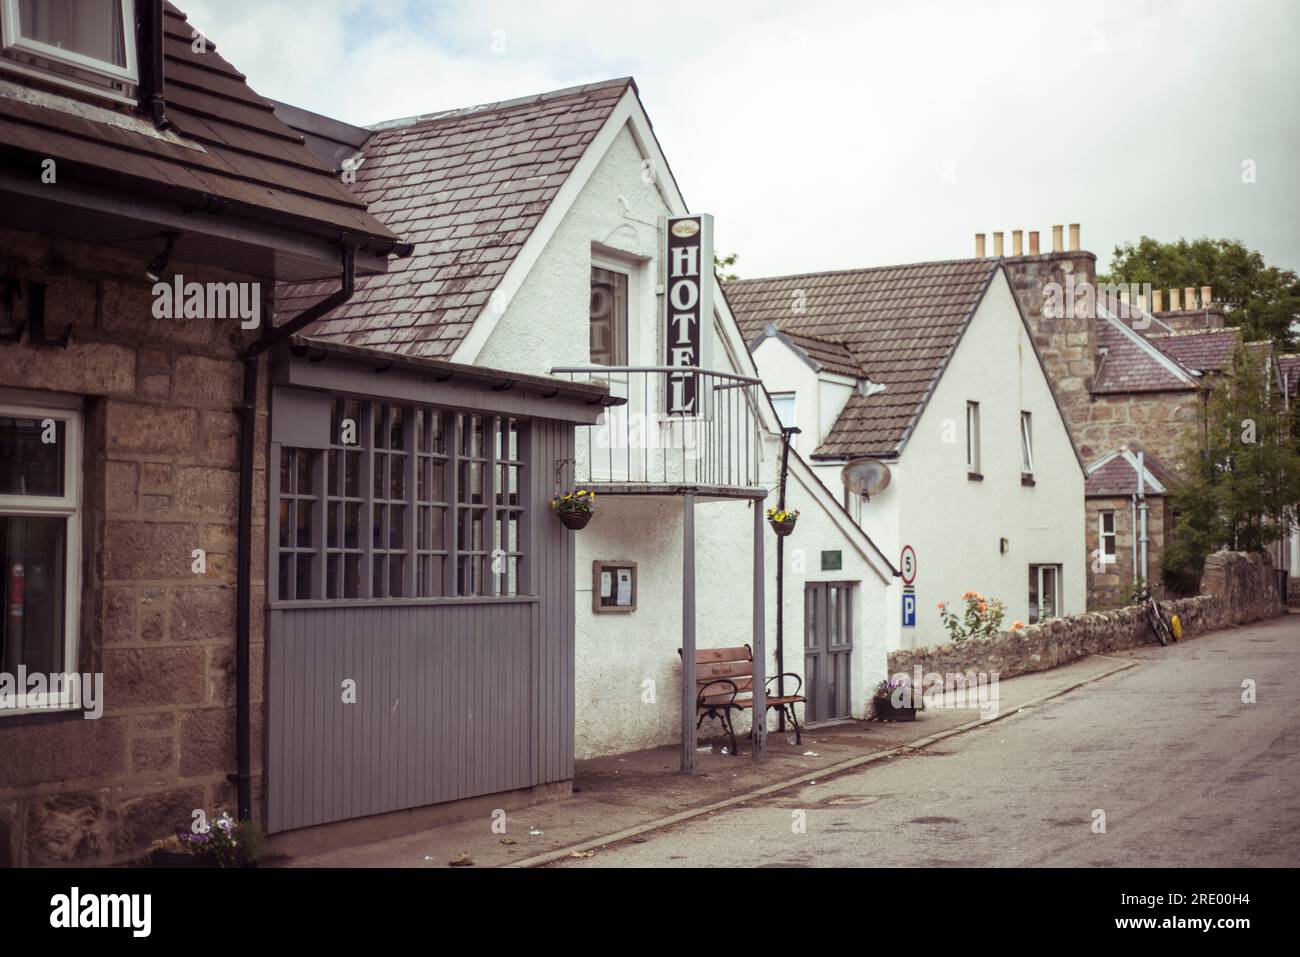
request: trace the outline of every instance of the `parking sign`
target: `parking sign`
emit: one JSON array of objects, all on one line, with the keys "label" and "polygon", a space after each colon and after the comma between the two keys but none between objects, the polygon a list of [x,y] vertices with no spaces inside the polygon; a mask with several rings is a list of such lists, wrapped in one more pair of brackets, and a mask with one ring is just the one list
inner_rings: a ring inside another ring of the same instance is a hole
[{"label": "parking sign", "polygon": [[915,627],[916,621],[916,594],[911,592],[905,592],[902,597],[902,627]]}]

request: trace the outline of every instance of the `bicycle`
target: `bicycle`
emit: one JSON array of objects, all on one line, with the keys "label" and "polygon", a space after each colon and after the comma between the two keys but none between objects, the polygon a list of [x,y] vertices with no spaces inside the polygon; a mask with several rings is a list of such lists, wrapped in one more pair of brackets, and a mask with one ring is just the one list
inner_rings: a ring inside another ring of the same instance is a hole
[{"label": "bicycle", "polygon": [[1169,622],[1149,589],[1143,588],[1138,594],[1138,601],[1145,611],[1149,627],[1161,646],[1166,646],[1171,640],[1176,642],[1177,639]]}]

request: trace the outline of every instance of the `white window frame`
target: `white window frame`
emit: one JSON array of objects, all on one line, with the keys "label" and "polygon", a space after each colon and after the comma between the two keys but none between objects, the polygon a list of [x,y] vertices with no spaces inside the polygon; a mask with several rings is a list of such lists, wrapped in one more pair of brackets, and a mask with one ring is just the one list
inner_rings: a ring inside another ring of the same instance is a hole
[{"label": "white window frame", "polygon": [[[10,515],[66,517],[64,621],[65,628],[63,674],[79,673],[78,651],[81,545],[82,483],[82,415],[78,408],[33,405],[0,401],[0,417],[48,419],[64,423],[64,492],[63,496],[0,495],[0,514]],[[18,692],[19,707],[0,708],[0,721],[6,716],[53,710],[67,710],[74,707],[73,695],[65,686],[57,699],[49,694],[27,696],[21,688]]]},{"label": "white window frame", "polygon": [[[1117,560],[1117,533],[1116,514],[1115,510],[1099,510],[1098,515],[1098,557],[1102,565],[1114,564]],[[1111,531],[1107,532],[1105,528],[1105,520],[1108,515],[1111,521]],[[1111,550],[1107,553],[1106,544],[1107,538],[1110,538]]]},{"label": "white window frame", "polygon": [[796,391],[784,391],[782,392],[775,392],[771,394],[774,409],[777,413],[778,421],[781,421],[779,410],[777,410],[778,400],[788,399],[790,403],[791,421],[787,422],[781,422],[782,426],[788,428],[797,427],[797,410],[798,408]]},{"label": "white window frame", "polygon": [[966,465],[968,474],[975,475],[980,474],[980,403],[969,399],[966,404]]},{"label": "white window frame", "polygon": [[[0,0],[0,39],[5,53],[13,50],[87,72],[106,81],[126,84],[133,88],[139,85],[134,0],[118,0],[121,9],[124,35],[123,42],[126,63],[124,67],[26,37],[21,34],[18,0]],[[133,104],[136,98],[115,90],[99,86],[0,56],[0,67],[63,86]]]},{"label": "white window frame", "polygon": [[1032,413],[1022,410],[1020,414],[1021,447],[1022,455],[1022,476],[1032,476],[1034,472],[1033,455],[1032,420]]},{"label": "white window frame", "polygon": [[[1031,623],[1038,623],[1062,617],[1063,605],[1061,590],[1063,567],[1058,564],[1046,563],[1030,565],[1030,570],[1036,572],[1037,604],[1030,607],[1031,617]],[[1044,617],[1043,610],[1044,581],[1045,577],[1044,572],[1050,570],[1055,579],[1055,587],[1053,592],[1055,597],[1055,608],[1050,616]]]}]

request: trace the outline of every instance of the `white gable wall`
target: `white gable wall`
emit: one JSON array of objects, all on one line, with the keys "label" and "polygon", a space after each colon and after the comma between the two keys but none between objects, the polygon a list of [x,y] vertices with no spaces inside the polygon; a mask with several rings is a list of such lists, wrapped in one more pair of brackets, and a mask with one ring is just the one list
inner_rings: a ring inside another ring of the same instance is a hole
[{"label": "white gable wall", "polygon": [[[678,742],[680,731],[681,671],[677,652],[681,638],[682,497],[601,496],[592,523],[576,535],[576,755],[580,758]],[[633,330],[629,364],[661,365],[657,287],[660,219],[671,213],[663,191],[644,172],[642,150],[627,126],[617,133],[510,300],[483,338],[481,350],[458,360],[546,375],[553,367],[589,365],[590,270],[593,254],[622,260],[634,268],[639,326]],[[884,563],[866,548],[863,539],[804,468],[805,478],[788,483],[787,505],[803,514],[787,550],[785,671],[803,672],[803,593],[806,580],[859,581],[855,603],[854,714],[861,715],[869,689],[885,672],[886,583],[877,570]],[[753,511],[745,501],[699,502],[696,511],[698,647],[718,647],[751,643]],[[592,563],[597,560],[634,561],[638,566],[638,608],[632,613],[597,613],[592,610]],[[775,674],[776,538],[764,523],[766,634],[770,674]],[[769,430],[762,457],[763,484],[771,491],[762,508],[775,504],[780,461],[778,436]],[[711,327],[711,368],[731,370],[727,348],[737,349],[738,331],[724,344]],[[841,550],[844,567],[841,572],[820,572],[820,552]],[[721,322],[731,321],[720,304]]]}]

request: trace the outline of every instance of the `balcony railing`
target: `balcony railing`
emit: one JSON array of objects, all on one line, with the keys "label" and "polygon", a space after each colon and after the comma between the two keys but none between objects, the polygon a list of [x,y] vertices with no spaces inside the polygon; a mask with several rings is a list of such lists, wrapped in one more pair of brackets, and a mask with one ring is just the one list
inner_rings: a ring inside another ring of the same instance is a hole
[{"label": "balcony railing", "polygon": [[[607,408],[596,425],[580,427],[576,440],[572,484],[633,484],[735,488],[753,488],[760,485],[761,425],[759,414],[762,387],[759,379],[696,367],[594,365],[552,368],[552,375],[607,384],[612,394],[625,399],[627,403]],[[669,411],[671,402],[689,411]]]}]

